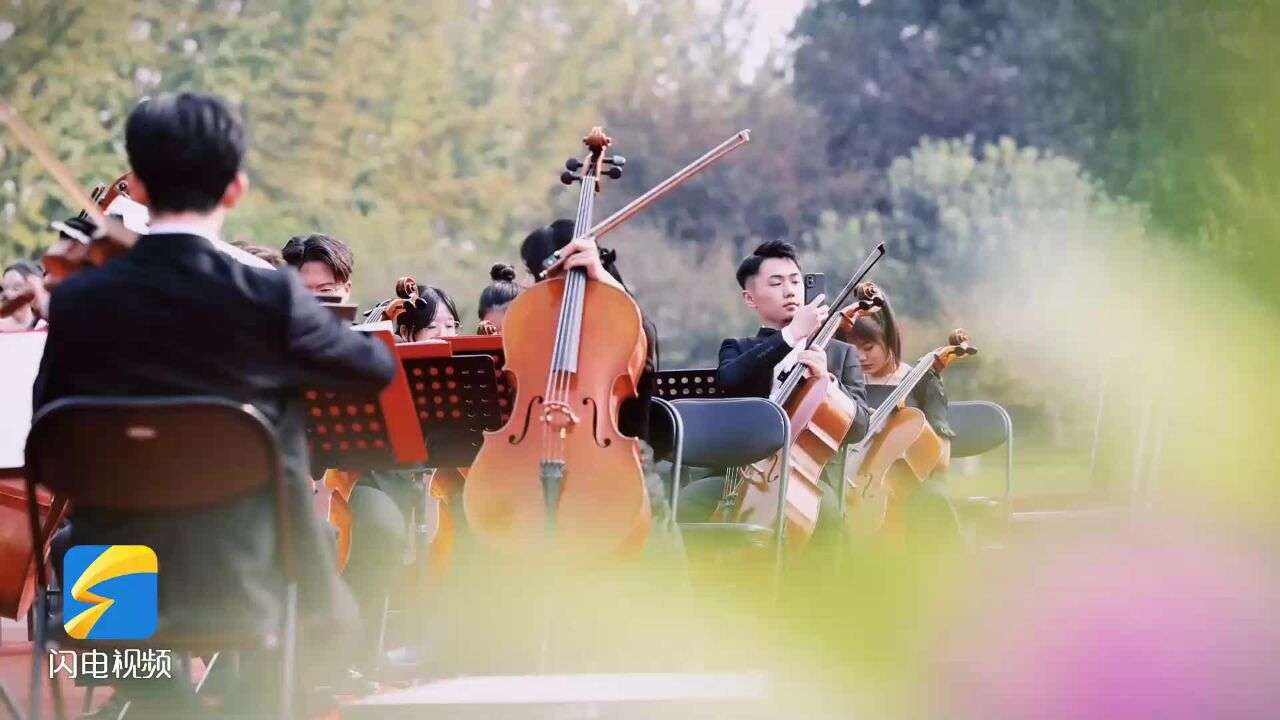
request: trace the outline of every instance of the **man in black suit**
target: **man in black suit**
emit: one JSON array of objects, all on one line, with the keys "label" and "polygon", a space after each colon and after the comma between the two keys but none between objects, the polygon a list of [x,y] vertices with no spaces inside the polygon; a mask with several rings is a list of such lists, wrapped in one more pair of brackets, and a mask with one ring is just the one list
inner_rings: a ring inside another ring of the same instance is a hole
[{"label": "man in black suit", "polygon": [[[243,123],[223,101],[211,96],[185,93],[155,97],[137,106],[126,122],[126,148],[137,181],[129,190],[151,209],[150,229],[126,255],[63,281],[51,296],[49,335],[34,390],[35,409],[68,396],[214,396],[254,405],[274,426],[287,474],[301,576],[299,594],[304,636],[309,625],[325,630],[327,643],[340,629],[355,630],[359,622],[349,590],[336,575],[333,551],[312,505],[300,389],[311,386],[377,390],[391,381],[396,359],[382,343],[353,331],[322,308],[292,273],[251,266],[239,260],[218,236],[226,215],[247,190],[247,178],[240,168],[245,150]],[[161,622],[188,630],[234,627],[271,628],[283,611],[283,583],[274,550],[274,519],[269,498],[262,495],[197,512],[145,518],[88,509],[74,512],[70,532],[71,544],[144,544],[158,554]]]},{"label": "man in black suit", "polygon": [[[778,387],[784,374],[796,365],[802,365],[812,374],[832,373],[841,388],[856,404],[856,415],[845,442],[860,440],[867,431],[870,415],[866,401],[865,380],[856,349],[840,341],[830,340],[825,352],[803,348],[804,340],[828,318],[829,310],[821,294],[808,305],[803,305],[803,276],[795,247],[786,241],[776,240],[763,243],[740,263],[737,275],[744,303],[759,315],[761,328],[754,337],[724,339],[719,350],[718,383],[724,392],[733,397],[769,397]],[[679,519],[686,522],[705,522],[713,513],[723,493],[723,478],[711,477],[696,481],[680,492]],[[817,531],[828,536],[839,513],[839,488],[844,480],[835,476],[835,467],[829,466],[825,475],[826,482]]]}]

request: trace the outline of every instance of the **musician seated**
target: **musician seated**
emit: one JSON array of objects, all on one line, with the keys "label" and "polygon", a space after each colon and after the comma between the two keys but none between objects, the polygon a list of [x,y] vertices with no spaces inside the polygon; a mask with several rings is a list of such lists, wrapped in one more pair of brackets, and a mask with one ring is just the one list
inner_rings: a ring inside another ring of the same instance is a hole
[{"label": "musician seated", "polygon": [[[126,120],[126,150],[136,178],[135,196],[151,208],[151,227],[128,254],[64,280],[51,296],[49,333],[33,395],[35,410],[68,396],[211,396],[254,405],[273,426],[283,458],[300,579],[298,591],[303,660],[314,666],[302,675],[316,680],[320,659],[334,660],[358,625],[353,598],[336,574],[334,551],[312,507],[301,399],[301,389],[318,385],[374,392],[391,381],[397,368],[393,354],[377,340],[349,330],[314,301],[293,274],[250,265],[223,250],[219,236],[227,213],[247,191],[247,177],[240,169],[245,150],[243,125],[232,109],[217,97],[187,93],[155,97],[137,106]],[[188,631],[270,631],[284,611],[282,576],[276,561],[273,501],[264,495],[182,515],[139,515],[98,510],[72,511],[70,544],[144,544],[155,549],[163,569],[159,576],[161,622]],[[135,700],[129,716],[178,717],[189,713],[174,706],[190,693],[149,681],[117,692],[116,698]],[[244,667],[244,680],[256,686],[226,695],[229,703],[261,700],[278,690],[278,674]]]},{"label": "musician seated", "polygon": [[383,313],[384,318],[392,322],[400,339],[404,342],[418,342],[437,338],[458,336],[460,317],[453,300],[443,289],[420,285],[413,277],[403,277],[396,284],[396,299],[389,303]]},{"label": "musician seated", "polygon": [[292,238],[281,251],[281,256],[287,264],[296,269],[304,287],[314,295],[336,298],[341,304],[349,302],[352,292],[352,279],[355,268],[355,258],[350,246],[341,240],[321,233],[314,233],[309,235]]},{"label": "musician seated", "polygon": [[48,303],[48,293],[44,285],[42,270],[35,263],[28,261],[18,261],[6,267],[3,273],[2,293],[0,297],[6,306],[16,302],[8,317],[0,317],[0,332],[21,332],[39,328],[44,322],[42,314]]},{"label": "musician seated", "polygon": [[[905,507],[906,539],[925,542],[940,541],[952,542],[960,539],[960,528],[943,481],[950,458],[950,444],[955,435],[948,421],[948,408],[942,375],[931,368],[908,396],[906,404],[921,410],[932,428],[942,442],[943,454],[938,468],[907,501]],[[859,318],[845,336],[857,349],[860,364],[867,378],[867,392],[870,405],[875,408],[912,370],[912,364],[902,360],[902,339],[894,311],[886,293],[881,288],[882,308],[873,315]]]},{"label": "musician seated", "polygon": [[[549,277],[556,277],[570,269],[583,267],[589,280],[608,284],[630,293],[617,266],[615,252],[599,248],[593,238],[574,239],[574,221],[567,219],[559,219],[530,233],[523,242],[519,253],[530,277],[538,277],[543,270],[543,262],[554,253],[559,253],[560,261],[549,272]],[[649,427],[649,408],[654,392],[654,375],[659,363],[658,331],[641,310],[642,323],[647,345],[645,366],[637,384],[637,397],[624,400],[619,412],[619,429],[623,434],[641,439],[646,479],[656,527],[664,527],[669,518],[666,491],[654,469]]]},{"label": "musician seated", "polygon": [[496,263],[491,267],[490,274],[491,282],[482,290],[478,304],[479,325],[476,333],[486,335],[501,334],[502,327],[509,304],[518,296],[522,288],[516,281],[516,271],[510,264]]},{"label": "musician seated", "polygon": [[[855,350],[846,343],[832,340],[824,352],[803,349],[803,343],[828,317],[829,309],[821,295],[808,305],[803,305],[803,274],[795,247],[782,239],[762,243],[739,264],[737,275],[744,303],[758,315],[761,327],[754,337],[724,339],[719,350],[718,382],[722,390],[730,397],[769,397],[780,385],[783,374],[797,365],[804,366],[811,373],[832,375],[839,386],[856,404],[856,416],[845,442],[857,441],[866,433],[870,415],[866,402],[864,374]],[[723,494],[723,477],[709,477],[695,481],[680,492],[679,519],[683,522],[705,522],[711,518]],[[841,478],[836,477],[835,463],[827,466],[820,514],[814,540],[832,532],[839,514]]]}]

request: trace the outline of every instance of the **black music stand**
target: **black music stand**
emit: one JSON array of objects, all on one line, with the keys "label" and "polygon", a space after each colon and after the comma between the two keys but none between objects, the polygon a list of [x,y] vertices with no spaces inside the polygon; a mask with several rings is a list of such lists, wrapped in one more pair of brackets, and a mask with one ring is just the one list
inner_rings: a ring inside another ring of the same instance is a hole
[{"label": "black music stand", "polygon": [[505,424],[509,419],[515,397],[515,388],[508,383],[506,377],[502,372],[505,365],[505,351],[503,347],[501,335],[471,335],[443,338],[449,345],[453,356],[474,355],[485,355],[493,359],[495,371],[495,380],[499,403],[499,413],[501,424]]},{"label": "black music stand", "polygon": [[718,384],[718,371],[715,367],[701,369],[687,369],[659,371],[654,374],[655,390],[656,396],[669,401],[689,399],[720,398],[726,396]]},{"label": "black music stand", "polygon": [[497,430],[504,422],[504,412],[509,413],[510,401],[499,395],[500,373],[496,370],[493,358],[485,354],[442,357],[402,357],[414,406],[432,465],[436,467],[470,467],[483,442],[485,431]]}]

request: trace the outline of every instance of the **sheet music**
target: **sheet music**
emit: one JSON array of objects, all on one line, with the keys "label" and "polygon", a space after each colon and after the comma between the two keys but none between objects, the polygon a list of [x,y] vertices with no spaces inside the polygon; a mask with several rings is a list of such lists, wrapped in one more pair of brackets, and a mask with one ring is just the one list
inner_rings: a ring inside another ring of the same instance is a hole
[{"label": "sheet music", "polygon": [[32,411],[32,389],[42,355],[47,334],[43,332],[0,333],[0,469],[24,467],[24,448],[31,421]]}]

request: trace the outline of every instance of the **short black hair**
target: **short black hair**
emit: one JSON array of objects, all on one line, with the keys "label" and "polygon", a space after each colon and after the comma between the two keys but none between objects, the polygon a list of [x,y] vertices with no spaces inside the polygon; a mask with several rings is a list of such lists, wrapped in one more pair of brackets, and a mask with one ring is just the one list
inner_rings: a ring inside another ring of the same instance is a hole
[{"label": "short black hair", "polygon": [[214,209],[239,171],[245,154],[245,129],[240,117],[225,101],[214,96],[197,93],[164,94],[144,101],[128,115],[125,130],[126,148],[131,168],[145,187],[151,212],[209,211]]},{"label": "short black hair", "polygon": [[513,301],[518,295],[521,289],[515,281],[517,275],[514,267],[504,263],[495,263],[490,270],[491,283],[484,288],[481,293],[478,306],[478,317],[482,320],[491,309],[503,306]]},{"label": "short black hair", "polygon": [[325,234],[313,233],[302,238],[298,251],[291,246],[298,237],[290,241],[282,252],[285,262],[299,268],[307,262],[320,262],[329,267],[337,283],[344,283],[350,280],[354,274],[355,262],[354,255],[349,245],[338,239]]},{"label": "short black hair", "polygon": [[16,272],[25,277],[39,277],[43,276],[43,272],[37,264],[29,260],[21,260],[10,264],[4,268],[2,275],[11,272]]},{"label": "short black hair", "polygon": [[742,260],[738,267],[736,274],[737,281],[741,288],[745,289],[747,281],[758,274],[761,266],[766,259],[777,258],[788,259],[794,262],[797,268],[801,267],[796,247],[790,242],[780,239],[763,242],[749,255]]},{"label": "short black hair", "polygon": [[402,277],[397,281],[395,289],[396,298],[389,303],[384,311],[384,318],[391,321],[403,337],[411,340],[418,331],[428,327],[432,323],[440,305],[444,305],[456,322],[460,323],[460,318],[454,302],[447,292],[439,288],[419,285],[412,277]]},{"label": "short black hair", "polygon": [[435,295],[440,302],[444,304],[454,319],[457,324],[461,322],[455,302],[447,292],[441,288],[437,287],[429,287],[428,290]]},{"label": "short black hair", "polygon": [[285,263],[290,266],[296,268],[301,268],[304,247],[307,236],[303,235],[299,235],[291,238],[281,249],[280,253]]},{"label": "short black hair", "polygon": [[[558,219],[550,224],[534,230],[523,241],[520,250],[521,258],[530,274],[537,278],[542,274],[542,262],[556,251],[566,246],[574,239],[575,223],[569,219]],[[601,258],[604,269],[626,288],[626,284],[616,266],[616,252],[600,248]]]}]

